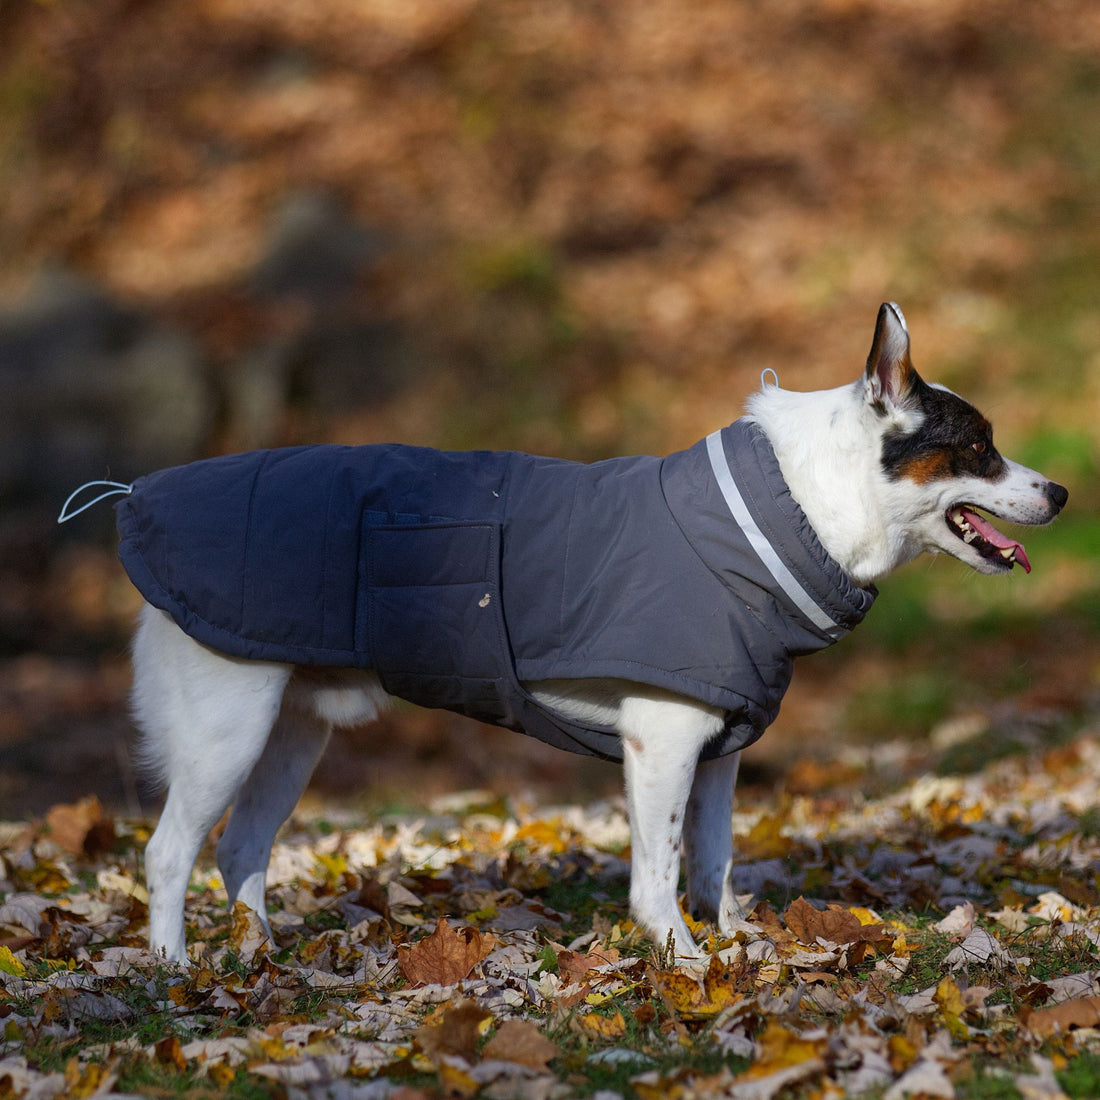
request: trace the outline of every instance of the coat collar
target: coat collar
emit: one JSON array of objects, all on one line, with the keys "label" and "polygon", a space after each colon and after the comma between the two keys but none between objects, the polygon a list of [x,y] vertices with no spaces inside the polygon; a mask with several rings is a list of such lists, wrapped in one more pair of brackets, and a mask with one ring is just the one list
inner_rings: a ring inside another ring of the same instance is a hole
[{"label": "coat collar", "polygon": [[801,507],[792,496],[764,431],[751,420],[741,419],[711,435],[687,451],[666,459],[666,497],[683,531],[709,568],[732,589],[748,581],[777,595],[792,624],[800,627],[806,641],[804,652],[838,640],[861,622],[877,595],[876,589],[857,587],[825,549]]}]

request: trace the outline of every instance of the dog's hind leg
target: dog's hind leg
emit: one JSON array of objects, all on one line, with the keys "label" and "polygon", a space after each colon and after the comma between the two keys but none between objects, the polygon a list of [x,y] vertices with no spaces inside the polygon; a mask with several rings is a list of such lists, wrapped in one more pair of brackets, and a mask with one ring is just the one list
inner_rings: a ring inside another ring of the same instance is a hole
[{"label": "dog's hind leg", "polygon": [[691,910],[697,918],[716,922],[722,933],[732,932],[735,921],[745,919],[745,911],[733,894],[731,878],[733,851],[731,823],[734,791],[741,753],[735,752],[714,760],[702,762],[697,767],[687,808],[684,830],[684,848],[688,899]]},{"label": "dog's hind leg", "polygon": [[134,644],[134,713],[145,735],[142,750],[146,764],[169,788],[161,819],[146,849],[146,873],[150,896],[150,940],[152,949],[176,961],[185,963],[184,900],[195,859],[210,829],[217,822],[260,757],[277,716],[290,672],[289,666],[232,660],[194,642],[163,614],[148,607],[144,609]]},{"label": "dog's hind leg", "polygon": [[329,739],[331,725],[312,714],[284,705],[263,751],[238,793],[228,824],[217,847],[217,861],[227,889],[230,904],[239,899],[256,912],[270,937],[265,898],[266,874],[275,834],[296,806]]},{"label": "dog's hind leg", "polygon": [[700,752],[707,741],[721,728],[723,718],[719,711],[674,697],[626,697],[621,707],[620,724],[624,745],[624,766],[631,831],[631,908],[636,918],[660,946],[671,933],[677,957],[698,957],[699,953],[680,912],[677,901],[681,838],[685,813]]},{"label": "dog's hind leg", "polygon": [[297,669],[283,695],[281,711],[264,749],[238,793],[228,825],[218,845],[217,859],[231,902],[241,900],[258,914],[270,936],[265,899],[266,873],[276,832],[295,808],[328,741],[332,728],[360,725],[376,720],[389,699],[372,671]]}]

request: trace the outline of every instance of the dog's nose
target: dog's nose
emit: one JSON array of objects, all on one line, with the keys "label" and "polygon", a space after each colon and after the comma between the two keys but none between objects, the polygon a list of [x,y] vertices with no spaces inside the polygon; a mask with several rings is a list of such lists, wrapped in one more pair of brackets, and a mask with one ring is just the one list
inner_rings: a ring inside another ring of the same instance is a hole
[{"label": "dog's nose", "polygon": [[1056,511],[1060,511],[1064,506],[1068,499],[1068,490],[1060,484],[1052,482],[1048,482],[1046,488],[1046,495],[1048,499],[1054,507]]}]

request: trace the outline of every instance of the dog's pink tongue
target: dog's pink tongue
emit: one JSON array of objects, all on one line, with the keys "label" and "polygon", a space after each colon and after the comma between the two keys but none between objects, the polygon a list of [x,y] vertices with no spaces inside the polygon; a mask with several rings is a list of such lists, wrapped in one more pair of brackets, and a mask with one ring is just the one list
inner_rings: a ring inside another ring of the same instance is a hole
[{"label": "dog's pink tongue", "polygon": [[984,539],[1000,550],[1009,549],[1014,549],[1013,562],[1022,566],[1026,573],[1031,573],[1031,565],[1022,544],[1010,538],[999,531],[980,516],[967,509],[963,508],[962,513],[968,524]]}]

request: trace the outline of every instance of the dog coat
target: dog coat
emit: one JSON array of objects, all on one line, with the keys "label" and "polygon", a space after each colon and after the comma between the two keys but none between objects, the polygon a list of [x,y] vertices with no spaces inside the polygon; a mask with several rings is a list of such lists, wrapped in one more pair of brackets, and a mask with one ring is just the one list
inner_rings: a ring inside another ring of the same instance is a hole
[{"label": "dog coat", "polygon": [[744,418],[673,455],[618,458],[587,464],[510,452],[446,452],[401,445],[295,447],[208,459],[141,477],[118,506],[121,561],[141,594],[199,642],[232,656],[305,665],[373,668],[389,693],[424,706],[441,707],[523,732],[569,750],[622,760],[622,742],[613,728],[571,720],[539,704],[522,684],[545,679],[611,677],[654,685],[727,710],[726,728],[704,749],[704,758],[732,752],[755,740],[774,719],[790,679],[793,657],[826,647],[862,621],[876,590],[855,586],[822,546],[783,479],[771,447],[760,428]]}]

